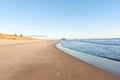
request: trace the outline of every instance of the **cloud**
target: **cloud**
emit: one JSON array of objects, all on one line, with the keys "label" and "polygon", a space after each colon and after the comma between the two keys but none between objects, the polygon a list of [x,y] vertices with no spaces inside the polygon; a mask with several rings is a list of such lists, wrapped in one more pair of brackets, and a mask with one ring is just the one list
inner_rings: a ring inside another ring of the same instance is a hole
[{"label": "cloud", "polygon": [[47,37],[44,35],[27,35],[25,36],[34,37]]}]

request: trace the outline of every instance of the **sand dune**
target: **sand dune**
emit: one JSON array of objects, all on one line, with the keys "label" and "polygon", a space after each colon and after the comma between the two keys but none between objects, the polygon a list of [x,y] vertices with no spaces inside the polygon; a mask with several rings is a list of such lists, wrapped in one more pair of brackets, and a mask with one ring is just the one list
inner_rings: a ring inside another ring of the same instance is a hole
[{"label": "sand dune", "polygon": [[56,42],[52,41],[41,41],[37,40],[33,41],[13,41],[1,40],[0,43],[0,80],[120,80],[120,78],[115,76],[110,73],[109,73],[91,65],[84,62],[78,60],[70,56],[65,54],[61,51],[55,48],[55,46]]},{"label": "sand dune", "polygon": [[13,40],[34,40],[34,38],[24,37],[26,36],[19,35],[13,34],[15,35],[9,34],[4,34],[0,33],[0,39]]}]

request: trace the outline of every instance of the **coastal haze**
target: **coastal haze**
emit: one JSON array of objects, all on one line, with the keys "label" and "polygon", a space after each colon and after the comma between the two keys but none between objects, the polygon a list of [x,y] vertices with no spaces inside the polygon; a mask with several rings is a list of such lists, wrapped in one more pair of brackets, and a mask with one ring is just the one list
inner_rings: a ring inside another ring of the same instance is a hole
[{"label": "coastal haze", "polygon": [[0,80],[120,80],[120,69],[119,71],[120,63],[120,22],[119,24],[120,18],[120,0],[0,0],[0,58]]}]

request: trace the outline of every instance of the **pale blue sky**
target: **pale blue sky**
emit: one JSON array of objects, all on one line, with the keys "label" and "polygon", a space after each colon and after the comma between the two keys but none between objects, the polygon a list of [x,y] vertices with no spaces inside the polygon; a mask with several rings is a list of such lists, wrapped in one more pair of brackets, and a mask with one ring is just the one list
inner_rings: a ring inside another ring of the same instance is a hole
[{"label": "pale blue sky", "polygon": [[111,37],[120,37],[120,0],[0,0],[0,32],[3,33],[12,33],[10,34],[19,33],[17,34],[22,33],[25,35],[45,35],[47,39],[48,38],[59,38],[63,37],[68,38],[92,38]]}]

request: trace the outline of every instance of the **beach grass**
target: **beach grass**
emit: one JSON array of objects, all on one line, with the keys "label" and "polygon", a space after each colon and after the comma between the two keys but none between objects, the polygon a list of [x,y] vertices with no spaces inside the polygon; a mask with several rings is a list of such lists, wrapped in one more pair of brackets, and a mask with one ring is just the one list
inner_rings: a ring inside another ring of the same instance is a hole
[{"label": "beach grass", "polygon": [[26,36],[19,35],[13,34],[15,35],[11,34],[4,34],[0,33],[0,39],[11,40],[35,40],[35,38],[26,37]]}]

